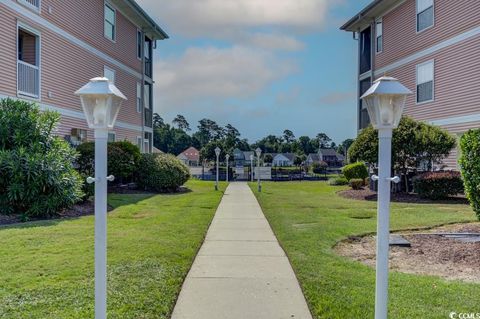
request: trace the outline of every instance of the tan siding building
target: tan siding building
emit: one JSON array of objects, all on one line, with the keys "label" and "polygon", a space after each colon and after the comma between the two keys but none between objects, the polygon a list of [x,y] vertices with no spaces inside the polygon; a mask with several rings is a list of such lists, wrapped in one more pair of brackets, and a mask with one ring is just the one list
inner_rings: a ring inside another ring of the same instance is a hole
[{"label": "tan siding building", "polygon": [[[480,2],[476,0],[376,0],[342,26],[342,30],[354,32],[359,45],[358,93],[360,97],[375,79],[385,74],[396,77],[414,93],[407,101],[405,113],[419,120],[438,125],[449,130],[453,134],[459,136],[468,129],[480,127]],[[359,100],[358,109],[358,128],[362,129],[369,124],[368,114]],[[444,162],[450,168],[457,168],[457,150]]]},{"label": "tan siding building", "polygon": [[0,98],[9,97],[37,102],[41,108],[58,111],[62,116],[58,134],[75,144],[87,139],[93,138],[93,132],[89,131],[78,98],[73,93],[90,79],[99,76],[106,76],[124,93],[128,100],[123,105],[117,121],[115,130],[111,135],[112,140],[128,140],[142,148],[146,152],[150,152],[152,147],[153,81],[152,68],[152,52],[156,41],[169,38],[154,21],[132,0],[66,0],[62,1],[46,0],[0,0],[0,69]]}]

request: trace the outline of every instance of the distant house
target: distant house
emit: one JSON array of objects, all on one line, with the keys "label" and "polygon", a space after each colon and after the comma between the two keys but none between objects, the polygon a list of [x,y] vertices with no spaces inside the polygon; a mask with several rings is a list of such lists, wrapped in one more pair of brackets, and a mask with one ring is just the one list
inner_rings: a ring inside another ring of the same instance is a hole
[{"label": "distant house", "polygon": [[237,148],[233,151],[234,159],[235,166],[239,167],[248,166],[251,164],[250,158],[252,157],[250,156],[255,156],[253,151],[243,151]]},{"label": "distant house", "polygon": [[325,162],[327,163],[329,167],[342,167],[344,164],[345,159],[344,156],[338,153],[333,149],[320,149],[318,153],[312,153],[308,155],[306,162],[307,165],[311,165],[314,163]]},{"label": "distant house", "polygon": [[200,153],[196,148],[192,147],[189,148],[178,155],[177,158],[185,164],[185,165],[190,166],[199,166],[200,162]]},{"label": "distant house", "polygon": [[278,153],[280,154],[276,154],[272,162],[272,166],[276,166],[283,167],[293,166],[295,161],[296,155],[292,153]]}]

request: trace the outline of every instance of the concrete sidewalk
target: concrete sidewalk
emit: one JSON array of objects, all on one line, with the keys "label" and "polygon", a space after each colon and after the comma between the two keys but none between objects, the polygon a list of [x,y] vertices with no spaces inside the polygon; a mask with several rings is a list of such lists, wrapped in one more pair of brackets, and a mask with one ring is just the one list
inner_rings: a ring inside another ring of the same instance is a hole
[{"label": "concrete sidewalk", "polygon": [[184,284],[171,319],[290,319],[294,318],[307,319],[312,318],[299,285],[288,260],[272,231],[255,197],[246,183],[231,183],[226,191],[207,234],[206,240],[197,256]]}]

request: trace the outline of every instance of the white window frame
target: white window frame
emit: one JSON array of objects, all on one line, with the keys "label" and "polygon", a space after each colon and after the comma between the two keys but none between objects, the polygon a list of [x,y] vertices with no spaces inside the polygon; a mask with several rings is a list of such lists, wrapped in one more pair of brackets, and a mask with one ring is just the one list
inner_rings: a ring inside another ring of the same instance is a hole
[{"label": "white window frame", "polygon": [[[113,84],[115,84],[116,78],[116,71],[113,69],[107,66],[104,66],[104,77],[108,78]],[[107,75],[107,73],[111,73],[113,75],[113,79],[110,79]]]},{"label": "white window frame", "polygon": [[142,139],[144,140],[144,146],[143,144],[144,149],[143,152],[146,153],[150,153],[150,140],[146,138]]},{"label": "white window frame", "polygon": [[[382,17],[375,20],[375,53],[378,54],[383,52],[384,44],[383,25],[383,17]],[[382,39],[382,46],[381,50],[379,50],[378,45],[378,39],[381,35]],[[379,35],[377,31],[377,28],[378,24],[381,24],[381,34]]]},{"label": "white window frame", "polygon": [[136,103],[137,113],[142,113],[142,103],[143,99],[142,94],[142,84],[139,82],[137,82],[136,87]]},{"label": "white window frame", "polygon": [[432,14],[433,16],[432,21],[432,25],[421,30],[418,29],[418,18],[419,14],[431,7],[429,7],[420,12],[419,13],[418,6],[418,0],[415,0],[416,6],[416,21],[415,25],[416,33],[418,34],[423,32],[435,26],[435,0],[432,0]]},{"label": "white window frame", "polygon": [[[104,37],[115,43],[116,42],[117,34],[117,12],[115,7],[110,3],[106,1],[104,3],[104,17],[103,21],[104,31]],[[105,27],[106,17],[106,13],[107,7],[112,10],[114,14],[113,32],[113,36],[111,39],[110,37],[107,33],[107,31]]]},{"label": "white window frame", "polygon": [[140,152],[143,152],[143,138],[141,136],[137,136],[136,139],[136,144],[138,148],[139,146]]},{"label": "white window frame", "polygon": [[[42,48],[42,39],[41,32],[36,29],[31,27],[23,22],[17,21],[16,38],[16,46],[15,50],[16,54],[16,71],[15,78],[17,97],[21,97],[35,101],[42,101],[42,60],[41,56]],[[39,86],[38,90],[39,92],[38,97],[23,94],[19,92],[18,79],[18,49],[19,45],[18,41],[19,33],[20,29],[21,29],[36,36],[38,40],[36,44],[36,58],[38,63],[39,81]]]},{"label": "white window frame", "polygon": [[[116,142],[116,132],[112,131],[110,131],[109,130],[108,135],[107,141],[110,142]],[[111,135],[113,135],[113,141],[111,141],[109,140]]]},{"label": "white window frame", "polygon": [[[415,99],[416,105],[419,105],[434,102],[435,100],[435,60],[430,60],[416,65],[416,78],[415,95]],[[432,68],[433,72],[432,77],[432,99],[420,102],[418,100],[418,85],[428,82],[424,82],[420,83],[419,84],[418,75],[419,68],[423,66],[428,64],[432,64]]]},{"label": "white window frame", "polygon": [[[153,108],[153,101],[152,97],[153,93],[153,85],[150,83],[146,83],[144,86],[144,107],[150,110],[154,109]],[[148,93],[148,97],[147,95]],[[148,88],[150,89],[147,89]]]}]

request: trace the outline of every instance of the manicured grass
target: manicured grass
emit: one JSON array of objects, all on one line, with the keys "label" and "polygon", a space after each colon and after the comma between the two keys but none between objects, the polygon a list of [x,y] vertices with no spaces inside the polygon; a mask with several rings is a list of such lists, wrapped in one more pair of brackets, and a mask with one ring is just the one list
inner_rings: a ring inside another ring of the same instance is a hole
[{"label": "manicured grass", "polygon": [[[179,194],[150,196],[144,195],[109,195],[109,203],[116,208],[108,216],[108,318],[169,318],[184,279],[202,242],[223,193],[213,191],[213,183],[207,182],[191,181],[187,185],[193,192]],[[0,228],[0,318],[93,318],[94,298],[94,216],[69,220],[41,222]],[[226,185],[221,184],[222,191]]]},{"label": "manicured grass", "polygon": [[[257,194],[255,184],[251,185],[274,231],[289,257],[303,289],[311,310],[315,318],[373,318],[374,309],[375,271],[361,263],[348,260],[335,254],[332,249],[337,242],[349,236],[375,232],[376,228],[376,203],[350,200],[337,196],[336,192],[342,188],[329,186],[322,182],[293,182],[291,183],[264,183],[262,194]],[[389,318],[448,318],[450,312],[480,312],[480,285],[448,281],[432,276],[419,276],[393,272],[390,276],[390,289]],[[392,207],[391,227],[396,230],[427,227],[455,222],[475,221],[474,214],[469,206],[454,204],[406,204],[394,203]]]}]

